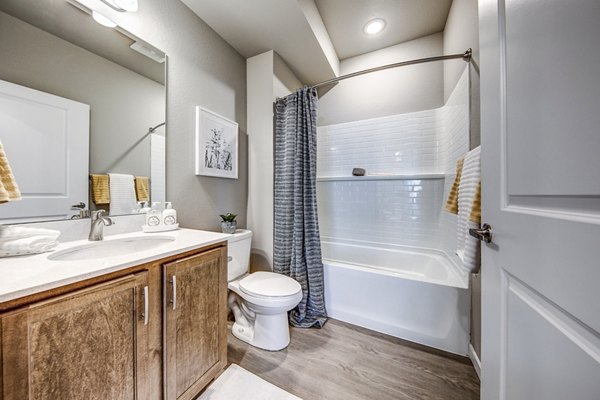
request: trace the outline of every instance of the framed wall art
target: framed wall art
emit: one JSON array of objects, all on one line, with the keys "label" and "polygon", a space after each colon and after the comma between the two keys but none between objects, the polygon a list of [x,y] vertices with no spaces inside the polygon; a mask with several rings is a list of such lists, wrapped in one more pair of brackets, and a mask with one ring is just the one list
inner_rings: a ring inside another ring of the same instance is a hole
[{"label": "framed wall art", "polygon": [[196,105],[196,141],[195,145],[196,155],[196,175],[210,176],[234,179],[238,179],[238,123]]}]

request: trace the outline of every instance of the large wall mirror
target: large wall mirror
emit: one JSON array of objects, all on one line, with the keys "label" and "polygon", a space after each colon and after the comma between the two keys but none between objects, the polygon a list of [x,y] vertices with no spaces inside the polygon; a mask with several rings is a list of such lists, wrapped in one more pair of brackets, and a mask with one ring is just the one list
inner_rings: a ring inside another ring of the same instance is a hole
[{"label": "large wall mirror", "polygon": [[102,26],[94,21],[86,10],[67,0],[1,0],[0,5],[0,138],[23,197],[21,201],[0,205],[0,223],[15,223],[80,218],[78,205],[83,202],[89,210],[104,209],[113,216],[139,212],[141,201],[165,201],[166,57],[164,53],[121,29]]}]

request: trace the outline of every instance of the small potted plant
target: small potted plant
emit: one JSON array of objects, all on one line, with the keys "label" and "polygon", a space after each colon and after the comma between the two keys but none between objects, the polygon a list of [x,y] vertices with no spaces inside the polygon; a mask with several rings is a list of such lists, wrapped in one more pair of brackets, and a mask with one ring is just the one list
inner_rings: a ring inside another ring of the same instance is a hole
[{"label": "small potted plant", "polygon": [[235,218],[238,215],[230,213],[226,213],[228,214],[221,214],[220,217],[222,218],[221,227],[223,233],[231,234],[235,233],[237,223]]}]

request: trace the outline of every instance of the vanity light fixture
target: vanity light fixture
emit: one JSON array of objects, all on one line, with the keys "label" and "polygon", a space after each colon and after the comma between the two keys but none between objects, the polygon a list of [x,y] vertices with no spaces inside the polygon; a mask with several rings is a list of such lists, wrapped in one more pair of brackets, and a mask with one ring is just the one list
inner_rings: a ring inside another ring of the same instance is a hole
[{"label": "vanity light fixture", "polygon": [[[112,28],[115,28],[119,25],[106,15],[111,15],[113,9],[114,10],[120,12],[134,12],[138,11],[138,0],[68,0],[71,4],[79,8],[85,12],[90,13],[95,21],[104,26]],[[109,10],[106,6],[110,7]]]},{"label": "vanity light fixture", "polygon": [[370,35],[374,35],[381,32],[385,27],[386,25],[386,21],[380,18],[376,18],[371,20],[364,26],[363,31],[365,34]]},{"label": "vanity light fixture", "polygon": [[117,24],[113,21],[107,17],[100,13],[94,10],[92,12],[92,16],[95,21],[100,24],[106,27],[113,28],[117,27]]},{"label": "vanity light fixture", "polygon": [[138,12],[138,0],[100,0],[104,3],[113,9],[120,12]]},{"label": "vanity light fixture", "polygon": [[146,44],[140,41],[135,41],[130,47],[131,49],[136,51],[155,61],[156,62],[161,64],[165,62],[166,58],[165,54],[149,45]]}]

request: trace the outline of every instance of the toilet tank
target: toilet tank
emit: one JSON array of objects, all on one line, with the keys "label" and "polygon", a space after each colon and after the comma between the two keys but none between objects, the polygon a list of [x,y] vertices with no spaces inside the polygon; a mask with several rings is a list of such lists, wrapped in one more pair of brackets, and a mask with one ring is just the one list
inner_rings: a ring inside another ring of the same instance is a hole
[{"label": "toilet tank", "polygon": [[252,231],[248,230],[235,230],[237,231],[228,238],[228,282],[236,279],[249,272],[249,267],[252,235]]}]

